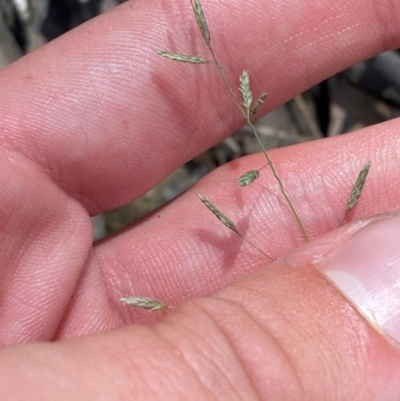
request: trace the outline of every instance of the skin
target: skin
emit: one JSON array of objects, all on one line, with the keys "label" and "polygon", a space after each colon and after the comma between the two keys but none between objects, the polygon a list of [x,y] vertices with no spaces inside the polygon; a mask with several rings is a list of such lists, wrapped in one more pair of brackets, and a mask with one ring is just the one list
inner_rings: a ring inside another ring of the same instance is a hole
[{"label": "skin", "polygon": [[[0,211],[1,248],[0,253],[0,386],[3,399],[55,400],[123,399],[226,400],[396,400],[399,393],[400,351],[365,321],[348,301],[305,259],[293,269],[282,256],[298,248],[305,242],[269,171],[263,170],[260,182],[242,190],[235,183],[239,175],[264,164],[262,154],[240,159],[215,171],[182,196],[117,236],[93,245],[90,216],[120,206],[142,195],[177,167],[224,138],[243,123],[214,67],[178,64],[153,55],[152,48],[207,55],[187,0],[150,2],[132,1],[82,26],[0,71]],[[268,112],[305,89],[344,68],[386,50],[400,46],[400,9],[395,1],[335,1],[270,2],[239,1],[203,3],[213,47],[230,81],[235,83],[243,67],[250,70],[254,95],[267,90],[270,95],[261,113]],[[362,197],[351,218],[356,219],[399,209],[400,189],[395,183],[399,172],[400,120],[395,120],[351,134],[269,152],[312,238],[329,233],[339,225],[348,193],[361,166],[370,159],[373,167]],[[239,229],[279,260],[265,269],[268,261],[217,222],[198,200],[195,191],[203,193],[238,223]],[[178,308],[166,314],[129,309],[118,300],[131,294],[156,297]]]}]

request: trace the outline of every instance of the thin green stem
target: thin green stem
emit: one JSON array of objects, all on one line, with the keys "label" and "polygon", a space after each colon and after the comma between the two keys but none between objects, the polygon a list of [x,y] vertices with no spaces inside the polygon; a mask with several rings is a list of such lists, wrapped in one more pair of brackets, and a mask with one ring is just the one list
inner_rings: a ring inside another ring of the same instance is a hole
[{"label": "thin green stem", "polygon": [[244,118],[251,128],[266,158],[274,176],[278,183],[282,194],[287,202],[301,230],[306,241],[309,242],[310,238],[301,220],[284,188],[283,184],[276,171],[275,167],[267,153],[267,152],[258,134],[250,120],[249,111],[244,109],[241,104],[237,101],[232,88],[225,76],[212,48],[211,45],[207,44],[219,73],[224,83],[228,89],[231,97],[235,104],[239,109],[241,111]]},{"label": "thin green stem", "polygon": [[264,151],[265,156],[267,160],[273,174],[279,185],[281,192],[288,204],[297,222],[300,227],[304,237],[307,242],[309,242],[310,238],[304,226],[300,217],[296,211],[290,199],[285,190],[282,182],[280,178],[272,161],[265,150],[265,149],[262,145],[261,141],[252,123],[249,120],[247,121],[253,132],[255,136],[261,145]]},{"label": "thin green stem", "polygon": [[246,112],[243,108],[241,104],[237,101],[235,95],[231,86],[226,78],[224,73],[223,72],[222,68],[219,63],[211,46],[212,45],[208,45],[211,54],[215,64],[222,79],[229,92],[230,96],[235,104],[239,109],[246,120],[247,122],[247,117]]},{"label": "thin green stem", "polygon": [[262,253],[264,255],[269,259],[272,261],[273,261],[277,260],[271,257],[266,253],[259,248],[254,244],[243,236],[237,231],[236,230],[236,234],[243,240],[258,251]]}]

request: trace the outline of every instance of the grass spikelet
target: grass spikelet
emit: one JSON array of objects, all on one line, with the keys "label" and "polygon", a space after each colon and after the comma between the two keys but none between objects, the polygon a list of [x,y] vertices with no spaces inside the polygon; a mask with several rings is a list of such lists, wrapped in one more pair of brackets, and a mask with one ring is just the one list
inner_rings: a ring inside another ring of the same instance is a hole
[{"label": "grass spikelet", "polygon": [[169,59],[182,62],[196,64],[206,64],[210,63],[210,62],[202,57],[198,56],[186,55],[182,54],[174,53],[167,51],[162,50],[154,49],[155,53],[156,53],[161,56],[166,58]]},{"label": "grass spikelet", "polygon": [[369,162],[364,165],[360,172],[349,196],[346,209],[346,213],[347,213],[353,209],[356,205],[358,201],[360,196],[367,177],[371,164],[370,160]]},{"label": "grass spikelet", "polygon": [[236,225],[226,216],[213,204],[205,197],[201,194],[197,193],[198,196],[201,201],[218,219],[228,228],[238,234],[238,231]]},{"label": "grass spikelet", "polygon": [[267,97],[267,93],[263,92],[265,93],[262,93],[254,104],[251,108],[249,113],[249,117],[251,118],[255,116],[255,115],[261,107],[265,101]]},{"label": "grass spikelet", "polygon": [[242,100],[242,104],[247,111],[250,109],[252,101],[252,93],[250,87],[250,78],[248,72],[249,71],[244,70],[243,71],[239,79],[239,89],[241,94]]},{"label": "grass spikelet", "polygon": [[158,311],[169,308],[168,307],[168,306],[162,302],[158,300],[151,298],[141,297],[129,296],[131,297],[127,297],[120,299],[120,301],[127,305],[140,308],[145,309],[152,311]]},{"label": "grass spikelet", "polygon": [[199,0],[191,0],[191,4],[197,21],[198,26],[205,41],[208,46],[210,46],[210,35],[209,31],[201,4]]},{"label": "grass spikelet", "polygon": [[238,180],[238,185],[242,187],[250,185],[252,183],[257,179],[258,179],[260,174],[259,170],[250,170],[242,175]]},{"label": "grass spikelet", "polygon": [[227,217],[214,205],[205,197],[198,193],[197,194],[199,198],[205,205],[223,224],[234,232],[247,243],[265,256],[272,261],[274,261],[275,260],[266,253],[259,248],[246,238],[239,232],[235,224]]}]

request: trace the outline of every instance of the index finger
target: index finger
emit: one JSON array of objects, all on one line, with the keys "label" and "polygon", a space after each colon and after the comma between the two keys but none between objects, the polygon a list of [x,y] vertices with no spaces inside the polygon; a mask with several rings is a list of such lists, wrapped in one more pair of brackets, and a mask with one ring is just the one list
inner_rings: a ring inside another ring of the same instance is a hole
[{"label": "index finger", "polygon": [[[0,132],[2,146],[18,151],[41,166],[59,186],[81,202],[93,214],[121,205],[143,194],[177,167],[224,138],[243,123],[213,66],[188,66],[162,59],[153,53],[152,48],[163,48],[185,53],[207,55],[207,49],[196,27],[190,4],[188,0],[150,2],[138,0],[129,2],[84,25],[17,62],[0,73]],[[275,107],[313,84],[358,61],[400,44],[399,12],[395,2],[347,1],[260,2],[256,1],[213,2],[204,0],[203,5],[211,32],[213,46],[230,81],[235,84],[242,69],[251,69],[254,93],[268,90],[270,97],[264,111]]]}]

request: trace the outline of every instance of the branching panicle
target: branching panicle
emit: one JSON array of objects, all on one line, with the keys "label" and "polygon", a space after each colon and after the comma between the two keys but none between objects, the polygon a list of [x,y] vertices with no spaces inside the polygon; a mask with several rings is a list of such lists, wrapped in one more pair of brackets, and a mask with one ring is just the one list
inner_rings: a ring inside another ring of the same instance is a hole
[{"label": "branching panicle", "polygon": [[[252,101],[252,93],[250,87],[250,80],[248,72],[244,70],[239,79],[239,89],[242,99],[242,103],[238,102],[231,86],[226,77],[211,45],[209,29],[204,15],[200,0],[190,0],[196,18],[197,24],[203,37],[205,42],[209,49],[219,74],[227,88],[233,101],[240,111],[252,130],[265,156],[274,176],[278,183],[282,194],[287,202],[294,216],[302,231],[306,242],[310,240],[309,236],[302,222],[285,189],[272,161],[269,156],[258,134],[250,120],[256,113],[262,105],[266,98],[266,93],[262,93],[253,106],[251,105]],[[239,180],[239,185],[253,182],[257,178],[255,172],[253,174],[243,178],[243,175]],[[168,58],[173,57],[168,51]]]},{"label": "branching panicle", "polygon": [[[239,78],[239,90],[241,97],[241,102],[238,100],[232,87],[228,81],[211,45],[211,40],[209,31],[200,0],[190,0],[199,30],[212,56],[212,61],[209,61],[203,57],[195,55],[185,55],[162,50],[154,50],[158,55],[176,61],[188,63],[199,64],[214,63],[222,80],[227,88],[231,98],[242,114],[247,123],[251,129],[261,148],[267,161],[266,165],[257,170],[251,170],[243,174],[238,180],[238,185],[242,187],[249,185],[259,178],[260,172],[263,168],[269,166],[284,198],[292,212],[301,230],[306,241],[310,241],[310,238],[299,215],[285,190],[283,183],[258,134],[251,120],[261,108],[267,97],[267,93],[262,93],[252,105],[253,100],[248,71],[243,70]],[[197,194],[200,200],[223,224],[250,245],[256,249],[272,261],[275,260],[251,242],[244,237],[238,230],[237,226],[218,208],[205,197],[197,192]],[[359,199],[370,168],[370,161],[361,170],[349,196],[343,221],[344,222],[348,213],[355,207]],[[140,297],[129,297],[120,299],[125,304],[154,311],[156,311],[168,308],[164,303],[156,299]]]}]

